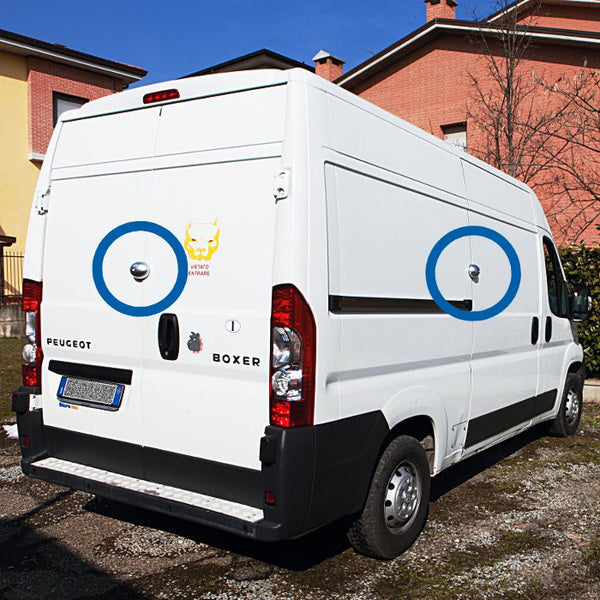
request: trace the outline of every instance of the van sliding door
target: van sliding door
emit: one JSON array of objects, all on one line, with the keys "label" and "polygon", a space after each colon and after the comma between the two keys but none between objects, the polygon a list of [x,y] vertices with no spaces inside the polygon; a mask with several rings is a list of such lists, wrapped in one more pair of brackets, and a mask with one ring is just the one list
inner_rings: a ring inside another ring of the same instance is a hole
[{"label": "van sliding door", "polygon": [[[538,359],[536,324],[540,311],[540,284],[538,262],[538,241],[532,216],[531,202],[528,192],[495,176],[483,172],[479,167],[465,163],[465,172],[470,202],[470,225],[484,229],[482,235],[471,235],[471,263],[479,268],[479,276],[473,279],[473,312],[482,314],[483,319],[474,321],[472,368],[472,396],[466,450],[515,427],[528,424],[532,418],[541,412],[537,395]],[[506,208],[506,214],[495,210],[491,206]]]}]

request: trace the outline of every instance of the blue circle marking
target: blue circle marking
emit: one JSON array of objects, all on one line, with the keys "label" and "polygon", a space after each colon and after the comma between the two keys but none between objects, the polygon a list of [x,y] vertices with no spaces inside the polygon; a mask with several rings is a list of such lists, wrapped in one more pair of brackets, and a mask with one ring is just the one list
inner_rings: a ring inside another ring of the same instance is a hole
[{"label": "blue circle marking", "polygon": [[[429,291],[434,301],[440,309],[456,318],[467,321],[482,321],[496,316],[506,309],[516,297],[521,281],[521,265],[515,249],[505,237],[490,228],[479,226],[465,226],[456,229],[443,236],[434,246],[427,260],[426,267],[426,280]],[[497,303],[486,309],[478,311],[467,311],[456,307],[445,299],[439,289],[437,283],[435,270],[441,254],[452,242],[467,236],[484,237],[496,243],[505,253],[509,261],[511,269],[511,278],[506,292]]]},{"label": "blue circle marking", "polygon": [[[184,248],[174,234],[164,227],[150,221],[133,221],[119,226],[110,231],[102,240],[98,246],[93,257],[92,270],[94,283],[99,294],[108,305],[115,310],[128,316],[141,317],[150,316],[163,311],[173,304],[178,299],[185,287],[187,280],[188,263]],[[106,254],[111,245],[119,238],[129,233],[137,231],[143,231],[154,234],[166,241],[175,254],[177,262],[177,277],[174,285],[170,292],[160,301],[146,306],[136,306],[124,303],[116,298],[109,290],[104,279],[103,270],[103,265]]]}]

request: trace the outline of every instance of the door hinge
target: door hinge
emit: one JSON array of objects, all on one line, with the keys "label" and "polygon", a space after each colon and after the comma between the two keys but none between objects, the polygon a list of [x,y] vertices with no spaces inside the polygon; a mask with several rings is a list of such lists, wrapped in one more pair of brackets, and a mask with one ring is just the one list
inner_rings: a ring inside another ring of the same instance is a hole
[{"label": "door hinge", "polygon": [[284,199],[288,197],[289,193],[291,174],[290,169],[284,169],[274,176],[273,193],[276,201]]},{"label": "door hinge", "polygon": [[36,210],[39,215],[44,215],[48,212],[49,200],[51,190],[51,186],[49,184],[45,191],[41,192],[40,191],[36,192],[34,200],[34,205]]}]

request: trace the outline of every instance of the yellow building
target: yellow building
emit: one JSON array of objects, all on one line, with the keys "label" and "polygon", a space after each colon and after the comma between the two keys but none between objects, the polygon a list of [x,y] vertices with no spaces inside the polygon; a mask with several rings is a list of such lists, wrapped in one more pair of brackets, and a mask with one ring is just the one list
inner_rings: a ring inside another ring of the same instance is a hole
[{"label": "yellow building", "polygon": [[0,29],[0,304],[11,296],[20,294],[19,258],[11,259],[8,255],[21,255],[24,251],[31,200],[39,172],[54,125],[61,112],[77,107],[86,102],[121,90],[147,74],[143,69],[79,52],[57,44],[51,44]]}]

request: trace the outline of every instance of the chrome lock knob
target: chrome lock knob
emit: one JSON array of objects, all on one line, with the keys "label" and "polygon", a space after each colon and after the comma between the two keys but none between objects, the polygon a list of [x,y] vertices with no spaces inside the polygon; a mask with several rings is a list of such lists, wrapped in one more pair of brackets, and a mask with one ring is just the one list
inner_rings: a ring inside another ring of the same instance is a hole
[{"label": "chrome lock knob", "polygon": [[149,276],[150,272],[150,268],[148,264],[144,262],[134,262],[130,268],[130,272],[133,277],[137,282],[141,282],[145,280]]},{"label": "chrome lock knob", "polygon": [[479,266],[475,264],[471,264],[468,268],[468,272],[469,276],[472,280],[477,280],[480,275],[480,268]]}]

